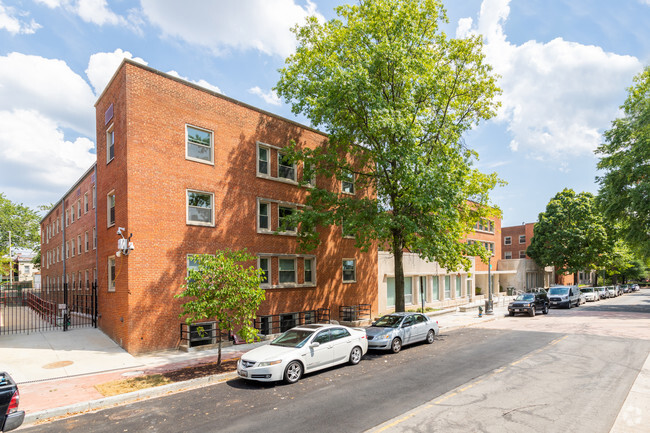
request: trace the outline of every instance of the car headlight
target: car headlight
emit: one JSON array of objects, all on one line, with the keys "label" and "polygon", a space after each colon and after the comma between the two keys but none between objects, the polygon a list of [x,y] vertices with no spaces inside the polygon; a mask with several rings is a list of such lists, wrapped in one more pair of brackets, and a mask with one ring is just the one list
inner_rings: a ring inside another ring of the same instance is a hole
[{"label": "car headlight", "polygon": [[281,360],[276,360],[272,361],[260,362],[259,365],[260,367],[267,366],[276,365],[281,363],[283,361]]},{"label": "car headlight", "polygon": [[388,333],[382,334],[377,336],[377,339],[380,340],[389,339],[391,337],[391,333],[389,331]]}]

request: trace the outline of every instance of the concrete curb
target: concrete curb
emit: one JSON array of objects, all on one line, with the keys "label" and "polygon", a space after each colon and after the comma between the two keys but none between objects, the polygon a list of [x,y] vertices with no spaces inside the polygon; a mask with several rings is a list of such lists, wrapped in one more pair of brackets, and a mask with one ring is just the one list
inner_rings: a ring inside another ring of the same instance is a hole
[{"label": "concrete curb", "polygon": [[146,389],[104,398],[36,412],[32,413],[26,413],[23,425],[31,424],[52,418],[72,416],[90,411],[94,411],[116,406],[135,402],[144,399],[158,397],[172,393],[185,391],[202,387],[222,382],[237,377],[237,372],[229,372],[215,375],[207,376]]}]

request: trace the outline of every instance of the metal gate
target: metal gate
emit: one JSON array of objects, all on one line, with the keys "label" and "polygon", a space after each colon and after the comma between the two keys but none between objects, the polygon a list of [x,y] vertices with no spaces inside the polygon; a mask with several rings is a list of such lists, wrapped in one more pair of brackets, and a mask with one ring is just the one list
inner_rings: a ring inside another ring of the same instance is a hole
[{"label": "metal gate", "polygon": [[43,331],[60,329],[66,331],[71,328],[84,327],[97,327],[97,282],[65,284],[59,286],[52,286],[40,288],[33,288],[24,284],[4,285],[0,288],[0,335]]}]

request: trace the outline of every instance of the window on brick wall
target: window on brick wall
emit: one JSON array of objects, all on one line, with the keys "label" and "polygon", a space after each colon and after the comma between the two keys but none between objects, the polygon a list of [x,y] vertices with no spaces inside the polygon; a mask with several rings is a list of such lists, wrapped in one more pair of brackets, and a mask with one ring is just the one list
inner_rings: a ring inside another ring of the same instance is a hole
[{"label": "window on brick wall", "polygon": [[210,226],[214,226],[214,194],[206,192],[187,190],[187,224]]},{"label": "window on brick wall", "polygon": [[113,256],[108,258],[107,268],[108,286],[108,291],[113,292],[115,291],[115,285],[116,271],[115,273],[116,268],[115,257]]},{"label": "window on brick wall", "polygon": [[270,175],[270,148],[262,146],[258,143],[257,150],[257,173],[268,176]]},{"label": "window on brick wall", "polygon": [[519,238],[519,244],[525,244],[526,242],[526,236],[524,235],[520,235]]},{"label": "window on brick wall", "polygon": [[348,172],[344,172],[342,176],[341,186],[341,190],[343,193],[350,194],[355,194],[355,178],[353,173]]},{"label": "window on brick wall", "polygon": [[74,223],[75,219],[75,215],[74,206],[73,204],[70,208],[70,222],[71,224]]},{"label": "window on brick wall", "polygon": [[270,214],[271,204],[267,202],[259,201],[258,204],[258,231],[271,231],[270,218]]},{"label": "window on brick wall", "polygon": [[512,259],[512,252],[508,251],[507,251],[505,252],[504,253],[504,258],[507,259]]},{"label": "window on brick wall", "polygon": [[97,245],[97,240],[96,227],[93,227],[93,249],[95,249]]},{"label": "window on brick wall", "polygon": [[278,206],[278,229],[280,232],[291,233],[296,233],[296,228],[295,224],[289,221],[289,217],[294,213],[295,209],[291,207],[282,206]]},{"label": "window on brick wall", "polygon": [[107,227],[112,227],[115,223],[115,207],[116,203],[115,194],[112,190],[111,192],[107,194]]},{"label": "window on brick wall", "polygon": [[93,209],[96,208],[96,185],[93,185],[92,190],[92,205]]},{"label": "window on brick wall", "polygon": [[519,250],[519,258],[521,259],[526,258],[526,252],[525,250],[521,250],[520,252]]},{"label": "window on brick wall", "polygon": [[304,259],[304,282],[305,284],[314,282],[313,261],[313,259]]},{"label": "window on brick wall", "polygon": [[82,200],[78,200],[77,205],[77,219],[80,219],[82,214],[81,201]]},{"label": "window on brick wall", "polygon": [[186,125],[186,158],[195,161],[212,164],[214,162],[213,153],[213,135],[211,131],[193,126]]},{"label": "window on brick wall", "polygon": [[70,211],[66,210],[65,215],[65,226],[68,227],[69,225],[69,212]]},{"label": "window on brick wall", "polygon": [[295,181],[296,179],[296,166],[289,160],[288,156],[278,152],[278,177],[281,178],[290,180]]},{"label": "window on brick wall", "polygon": [[270,258],[264,257],[260,257],[258,260],[258,266],[263,272],[261,283],[261,285],[269,285],[270,283]]},{"label": "window on brick wall", "polygon": [[89,245],[90,241],[89,240],[89,235],[87,230],[84,235],[84,238],[85,252],[88,252],[89,250]]},{"label": "window on brick wall", "polygon": [[84,274],[85,278],[84,280],[85,284],[85,287],[88,288],[90,287],[89,276],[89,271],[87,270],[86,269]]},{"label": "window on brick wall", "polygon": [[316,183],[316,177],[315,173],[312,172],[312,167],[309,163],[305,163],[303,167],[303,181],[307,183],[305,184],[310,187],[314,187]]},{"label": "window on brick wall", "polygon": [[356,261],[353,259],[343,259],[342,266],[343,282],[356,282]]},{"label": "window on brick wall", "polygon": [[77,248],[78,254],[81,254],[82,250],[82,242],[81,235],[78,235],[77,240]]},{"label": "window on brick wall", "polygon": [[279,261],[279,283],[296,283],[296,259],[284,259],[280,258]]},{"label": "window on brick wall", "polygon": [[71,255],[71,257],[74,257],[75,255],[75,244],[74,239],[70,241]]},{"label": "window on brick wall", "polygon": [[510,236],[506,236],[505,238],[504,236],[504,245],[511,245],[512,243],[512,238]]},{"label": "window on brick wall", "polygon": [[107,164],[114,159],[115,146],[114,127],[112,123],[107,130],[106,135],[106,158]]},{"label": "window on brick wall", "polygon": [[89,206],[88,193],[85,193],[84,196],[84,213],[87,213],[89,210]]}]

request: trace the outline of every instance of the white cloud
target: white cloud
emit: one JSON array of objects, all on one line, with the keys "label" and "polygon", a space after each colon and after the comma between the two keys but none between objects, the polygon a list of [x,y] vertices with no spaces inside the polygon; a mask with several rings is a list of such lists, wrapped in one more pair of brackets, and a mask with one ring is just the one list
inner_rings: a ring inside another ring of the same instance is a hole
[{"label": "white cloud", "polygon": [[0,29],[3,29],[14,35],[19,34],[32,34],[42,26],[32,19],[28,22],[27,22],[20,18],[28,15],[28,13],[16,11],[14,7],[4,6],[0,1]]},{"label": "white cloud", "polygon": [[[66,189],[75,182],[81,173],[88,169],[95,160],[94,143],[83,136],[71,141],[65,140],[63,130],[52,120],[34,110],[13,110],[11,111],[0,111],[0,158],[3,176],[13,174],[16,178],[10,183],[18,183],[26,189],[50,188],[58,186]],[[9,180],[0,178],[3,184]]]},{"label": "white cloud", "polygon": [[5,56],[0,56],[0,111],[15,110],[35,110],[52,120],[62,127],[72,129],[84,135],[92,137],[95,131],[95,121],[94,108],[95,96],[87,82],[68,67],[64,61],[13,52]]},{"label": "white cloud", "polygon": [[471,26],[467,19],[459,21],[457,35],[480,33],[485,39],[484,50],[487,60],[501,77],[499,84],[503,91],[501,98],[502,105],[496,121],[506,122],[513,138],[510,144],[511,151],[521,151],[537,159],[560,159],[567,156],[590,155],[602,140],[601,133],[617,115],[622,91],[631,84],[631,78],[643,67],[636,57],[607,53],[601,47],[584,45],[557,38],[545,44],[532,40],[520,45],[510,44],[504,32],[504,26],[509,14],[509,0],[483,0],[477,26]]},{"label": "white cloud", "polygon": [[219,87],[211,84],[202,78],[198,81],[190,80],[189,78],[182,76],[174,70],[172,70],[166,73],[170,75],[184,80],[218,93],[224,94]]},{"label": "white cloud", "polygon": [[34,0],[37,2],[43,4],[52,9],[60,7],[77,15],[86,22],[102,26],[106,24],[112,25],[131,26],[129,22],[123,17],[115,13],[109,9],[106,0]]},{"label": "white cloud", "polygon": [[256,86],[250,89],[249,88],[249,93],[256,95],[260,97],[268,104],[277,106],[281,105],[281,101],[276,92],[271,90],[272,91],[264,92],[260,87]]},{"label": "white cloud", "polygon": [[129,52],[118,48],[113,52],[102,52],[96,53],[90,56],[88,67],[85,72],[93,87],[97,96],[102,92],[116,71],[118,67],[124,58],[130,59],[145,65],[149,64],[141,58],[135,57]]},{"label": "white cloud", "polygon": [[271,55],[287,56],[295,50],[295,38],[289,29],[296,24],[302,24],[307,16],[316,15],[323,19],[316,11],[316,5],[309,0],[304,7],[295,3],[295,0],[248,0],[209,2],[180,2],[176,0],[141,0],[142,11],[149,21],[160,28],[164,35],[180,39],[192,44],[205,47],[218,54],[229,49],[244,50],[253,49]]}]

